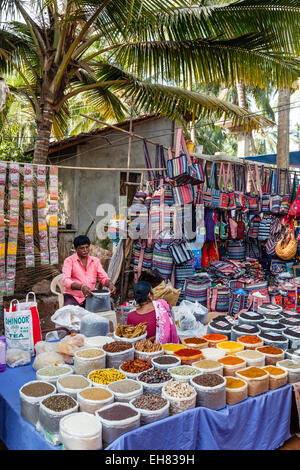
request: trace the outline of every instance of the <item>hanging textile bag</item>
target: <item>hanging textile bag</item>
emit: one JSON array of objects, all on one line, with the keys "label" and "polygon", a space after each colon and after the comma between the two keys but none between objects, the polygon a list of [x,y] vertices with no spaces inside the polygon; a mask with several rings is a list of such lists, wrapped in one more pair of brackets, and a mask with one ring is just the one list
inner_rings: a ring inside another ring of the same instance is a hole
[{"label": "hanging textile bag", "polygon": [[229,240],[228,243],[227,247],[228,257],[230,260],[244,261],[245,257],[245,244],[243,240]]},{"label": "hanging textile bag", "polygon": [[[232,165],[231,163],[228,163],[227,176],[227,187],[228,201],[227,210],[234,210],[237,208],[235,192],[235,187],[236,185],[235,180],[235,176],[233,172]],[[229,188],[229,184],[230,186],[230,191]]]},{"label": "hanging textile bag", "polygon": [[285,262],[281,260],[272,259],[270,267],[270,270],[272,274],[279,274],[283,273],[287,271]]},{"label": "hanging textile bag", "polygon": [[274,193],[271,197],[270,204],[270,211],[274,214],[278,214],[280,213],[280,209],[282,198],[283,197],[279,194],[280,188],[280,171],[277,167],[276,174],[276,184],[275,195]]},{"label": "hanging textile bag", "polygon": [[[189,183],[194,184],[198,184],[203,182],[203,173],[200,181],[198,177],[199,174],[193,165],[191,157],[186,145],[185,137],[184,137],[182,128],[178,128],[176,132],[175,149],[175,155],[174,159],[170,148],[168,154],[167,169],[169,178],[174,181],[178,184],[185,184]],[[182,148],[184,153],[180,155],[181,149]]]},{"label": "hanging textile bag", "polygon": [[285,170],[284,190],[284,194],[282,196],[280,208],[279,213],[283,215],[288,214],[288,213],[290,206],[291,196],[290,183],[289,174],[288,170]]},{"label": "hanging textile bag", "polygon": [[247,195],[247,199],[249,211],[260,211],[260,198],[258,193],[259,191],[259,186],[258,169],[257,165],[254,165],[254,176],[250,165],[247,161],[246,165],[247,171],[247,176],[249,173],[250,177],[250,191]]},{"label": "hanging textile bag", "polygon": [[169,248],[170,243],[173,242],[174,238],[172,234],[165,232],[161,232],[157,240],[154,245],[153,254],[152,270],[156,270],[164,279],[171,279],[174,263],[173,257],[170,253]]},{"label": "hanging textile bag", "polygon": [[227,240],[229,236],[229,225],[226,219],[225,213],[222,212],[220,216],[220,234],[219,236],[221,240]]},{"label": "hanging textile bag", "polygon": [[236,239],[237,237],[237,232],[238,224],[233,218],[229,217],[228,216],[229,226],[229,238],[232,239]]},{"label": "hanging textile bag", "polygon": [[246,236],[245,231],[245,225],[242,219],[242,214],[240,213],[239,217],[238,215],[237,226],[237,233],[236,238],[240,240],[244,240]]},{"label": "hanging textile bag", "polygon": [[236,208],[246,212],[248,209],[247,199],[245,194],[246,190],[246,175],[245,177],[246,172],[245,167],[244,165],[240,165],[234,164],[234,172],[235,178],[234,176],[235,192],[235,198]]},{"label": "hanging textile bag", "polygon": [[265,176],[265,180],[263,193],[262,198],[262,212],[267,213],[265,212],[270,212],[270,207],[271,191],[272,187],[273,171],[269,169],[269,173],[266,169]]},{"label": "hanging textile bag", "polygon": [[278,242],[280,239],[280,234],[276,234],[271,236],[270,237],[266,243],[265,248],[268,255],[272,256],[276,255],[276,246]]},{"label": "hanging textile bag", "polygon": [[240,288],[238,288],[238,290],[231,293],[230,299],[229,303],[228,314],[233,316],[239,314],[241,310],[243,310],[247,309],[249,293]]},{"label": "hanging textile bag", "polygon": [[209,278],[202,279],[198,277],[193,277],[186,279],[184,289],[184,299],[193,302],[198,302],[207,307],[207,303],[208,291],[211,286],[211,282]]},{"label": "hanging textile bag", "polygon": [[209,263],[213,262],[211,261],[215,261],[219,260],[219,255],[218,246],[215,240],[214,242],[210,242],[208,247],[208,251]]},{"label": "hanging textile bag", "polygon": [[133,262],[134,266],[135,280],[137,281],[139,278],[143,269],[148,269],[149,271],[152,267],[153,252],[153,248],[147,246],[146,240],[140,240],[135,243],[133,250]]},{"label": "hanging textile bag", "polygon": [[204,165],[204,169],[205,181],[203,185],[202,197],[204,205],[204,206],[209,208],[211,207],[212,197],[211,192],[210,181],[208,177],[207,166],[207,160]]},{"label": "hanging textile bag", "polygon": [[[300,184],[299,186],[296,195],[296,196],[289,209],[288,214],[290,216],[296,218],[300,218]],[[296,181],[296,176],[294,176],[294,181]]]},{"label": "hanging textile bag", "polygon": [[256,238],[260,241],[265,241],[269,239],[270,235],[270,230],[272,221],[272,217],[270,216],[264,215],[259,225],[258,233],[258,237]]},{"label": "hanging textile bag", "polygon": [[208,292],[207,305],[208,311],[211,312],[228,313],[229,309],[230,298],[231,296],[230,289],[227,287],[222,286],[218,287],[211,287]]},{"label": "hanging textile bag", "polygon": [[174,186],[173,189],[173,193],[174,201],[176,205],[183,205],[191,203],[193,203],[194,199],[194,193],[193,186],[190,184],[186,184],[184,185]]},{"label": "hanging textile bag", "polygon": [[[225,172],[225,166],[223,162],[220,165],[220,169],[219,176],[218,185],[220,189],[220,195],[219,208],[222,209],[227,209],[228,207],[229,201],[229,197],[227,191],[227,176]],[[223,183],[222,181],[223,178]]]},{"label": "hanging textile bag", "polygon": [[217,177],[217,166],[215,162],[212,162],[211,169],[210,179],[211,197],[211,208],[215,209],[220,208],[221,192],[219,188]]},{"label": "hanging textile bag", "polygon": [[193,259],[193,252],[187,247],[186,243],[182,240],[175,240],[169,244],[168,248],[171,255],[176,265],[179,265],[183,263],[192,259]]},{"label": "hanging textile bag", "polygon": [[249,225],[248,233],[248,237],[253,238],[257,238],[258,236],[259,228],[261,221],[261,217],[258,215],[256,215],[251,218]]}]

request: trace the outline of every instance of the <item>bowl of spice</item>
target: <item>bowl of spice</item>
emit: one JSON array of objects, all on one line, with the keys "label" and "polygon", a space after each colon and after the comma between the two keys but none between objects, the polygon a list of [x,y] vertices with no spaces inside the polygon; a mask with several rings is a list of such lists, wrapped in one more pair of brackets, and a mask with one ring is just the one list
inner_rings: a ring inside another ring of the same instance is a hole
[{"label": "bowl of spice", "polygon": [[175,357],[179,357],[181,360],[181,364],[184,365],[191,365],[196,361],[203,357],[202,355],[202,351],[199,349],[190,348],[186,348],[178,351],[174,353]]},{"label": "bowl of spice", "polygon": [[45,381],[51,383],[56,384],[58,378],[61,377],[67,376],[73,374],[74,371],[72,367],[66,364],[62,365],[53,365],[41,368],[37,370],[36,375],[36,379],[39,380]]},{"label": "bowl of spice", "polygon": [[140,412],[141,420],[141,425],[149,424],[160,419],[165,418],[169,416],[169,401],[159,395],[146,393],[132,400],[131,400],[130,404],[136,409]]},{"label": "bowl of spice", "polygon": [[100,369],[92,371],[89,373],[88,377],[94,387],[105,387],[112,382],[120,380],[126,379],[126,375],[120,371],[113,368],[106,368],[104,369]]},{"label": "bowl of spice", "polygon": [[245,360],[246,362],[246,367],[250,366],[263,367],[265,364],[265,358],[264,354],[256,350],[246,350],[239,352],[235,355]]},{"label": "bowl of spice", "polygon": [[126,361],[134,358],[134,348],[132,344],[124,341],[115,341],[105,344],[102,348],[106,354],[106,368],[119,368],[122,363]]},{"label": "bowl of spice", "polygon": [[179,366],[181,363],[181,359],[172,355],[165,355],[158,357],[151,360],[151,362],[155,369],[158,369],[167,370],[174,367]]},{"label": "bowl of spice", "polygon": [[60,393],[65,393],[69,395],[75,399],[77,399],[77,393],[82,390],[86,388],[91,386],[91,381],[85,377],[86,376],[73,374],[68,376],[58,378],[57,383],[57,391]]},{"label": "bowl of spice", "polygon": [[126,403],[120,403],[116,402],[104,407],[94,413],[96,414],[102,425],[102,438],[104,443],[109,444],[113,441],[120,435],[131,430],[136,428],[140,426],[140,412],[131,405]]},{"label": "bowl of spice", "polygon": [[78,402],[68,395],[60,393],[52,395],[43,400],[40,404],[39,413],[39,418],[35,428],[43,434],[44,434],[45,438],[54,445],[58,445],[61,444],[61,437],[59,433],[59,424],[61,419],[65,416],[78,411]]},{"label": "bowl of spice", "polygon": [[63,417],[60,421],[59,430],[63,446],[65,450],[102,450],[102,426],[100,421],[92,414],[84,412],[79,412]]},{"label": "bowl of spice", "polygon": [[108,390],[112,392],[114,396],[115,402],[125,402],[129,403],[133,398],[135,398],[143,393],[143,386],[135,380],[131,379],[124,379],[124,380],[113,382],[107,386]]},{"label": "bowl of spice", "polygon": [[226,381],[224,377],[218,374],[203,373],[191,379],[191,384],[195,389],[197,394],[196,403],[197,406],[201,406],[215,410],[221,409],[226,406]]},{"label": "bowl of spice", "polygon": [[269,366],[271,365],[263,367],[264,371],[265,369],[269,374],[269,388],[273,390],[285,385],[287,383],[288,379],[288,372],[285,370],[279,367],[275,366]]},{"label": "bowl of spice", "polygon": [[112,392],[106,388],[102,387],[93,387],[89,387],[82,390],[77,393],[77,400],[79,405],[80,411],[91,413],[95,413],[99,409],[105,406],[114,402],[114,396]]},{"label": "bowl of spice", "polygon": [[263,346],[263,340],[257,336],[255,335],[244,335],[238,337],[238,342],[242,344],[246,350],[251,349],[255,349],[258,347]]},{"label": "bowl of spice", "polygon": [[232,405],[242,401],[246,399],[248,396],[248,385],[246,381],[242,379],[234,377],[228,376],[226,378],[226,402],[228,405]]},{"label": "bowl of spice", "polygon": [[180,413],[187,410],[195,408],[196,404],[196,397],[197,395],[195,389],[189,383],[185,382],[175,381],[171,381],[163,386],[162,391],[162,397],[169,401],[170,406],[169,409],[169,414],[172,415]]},{"label": "bowl of spice", "polygon": [[122,363],[119,369],[120,371],[126,375],[126,377],[133,379],[136,379],[138,375],[142,372],[152,369],[153,369],[152,363],[150,361],[142,359],[131,359]]},{"label": "bowl of spice", "polygon": [[169,354],[171,355],[180,350],[185,348],[186,347],[182,344],[170,343],[165,343],[167,344],[163,344],[162,347],[164,351],[165,354]]},{"label": "bowl of spice", "polygon": [[157,369],[153,369],[142,373],[137,376],[137,380],[143,387],[143,393],[160,394],[163,387],[165,383],[173,379],[171,375],[168,371]]},{"label": "bowl of spice", "polygon": [[262,368],[255,367],[251,366],[236,372],[236,377],[240,378],[248,382],[248,395],[252,397],[266,392],[269,388],[269,375],[267,371]]},{"label": "bowl of spice", "polygon": [[153,342],[148,339],[149,340],[138,341],[134,346],[134,355],[135,359],[143,359],[149,361],[150,361],[154,358],[164,355],[164,351],[161,344],[156,342]]},{"label": "bowl of spice", "polygon": [[284,352],[281,348],[272,346],[270,345],[265,345],[261,347],[256,348],[258,349],[257,350],[265,355],[265,365],[276,365],[277,362],[283,359],[284,359]]},{"label": "bowl of spice", "polygon": [[243,350],[245,348],[244,347],[241,343],[234,341],[224,341],[226,342],[221,342],[217,344],[217,349],[219,349],[225,352],[225,354],[230,355],[234,355],[238,352]]},{"label": "bowl of spice", "polygon": [[288,372],[288,382],[290,383],[294,383],[300,381],[300,365],[298,362],[288,359],[283,359],[285,360],[278,361],[276,365],[281,368]]},{"label": "bowl of spice", "polygon": [[97,369],[101,369],[106,367],[106,353],[102,350],[98,348],[81,348],[74,353],[74,369],[76,374],[87,377],[90,371]]},{"label": "bowl of spice", "polygon": [[185,338],[181,338],[182,344],[183,344],[189,348],[200,349],[206,347],[208,347],[208,340],[204,339],[205,338],[193,337],[189,337]]},{"label": "bowl of spice", "polygon": [[56,393],[56,389],[55,385],[44,381],[35,380],[26,383],[20,388],[19,392],[21,408],[21,416],[26,420],[35,425],[38,420],[40,403],[43,399]]},{"label": "bowl of spice", "polygon": [[223,334],[213,333],[209,334],[207,334],[202,336],[203,339],[208,341],[208,347],[213,347],[215,348],[218,343],[221,342],[226,341],[228,340],[228,336]]},{"label": "bowl of spice", "polygon": [[223,365],[223,375],[226,376],[235,376],[236,371],[237,371],[246,367],[246,363],[245,359],[235,356],[228,355],[224,357],[219,359],[218,358],[218,362]]},{"label": "bowl of spice", "polygon": [[215,360],[201,359],[201,360],[194,363],[193,362],[193,367],[194,367],[200,370],[201,372],[206,373],[214,373],[218,374],[223,375],[223,364]]},{"label": "bowl of spice", "polygon": [[189,382],[191,378],[197,375],[199,375],[199,371],[198,367],[181,365],[177,367],[168,369],[168,371],[171,375],[172,379],[181,382]]}]

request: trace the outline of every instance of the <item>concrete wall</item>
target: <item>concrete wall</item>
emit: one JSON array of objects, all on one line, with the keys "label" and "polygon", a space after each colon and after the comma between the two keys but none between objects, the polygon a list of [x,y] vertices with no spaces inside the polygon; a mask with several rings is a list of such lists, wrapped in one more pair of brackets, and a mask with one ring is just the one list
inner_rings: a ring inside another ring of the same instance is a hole
[{"label": "concrete wall", "polygon": [[[119,212],[120,178],[120,171],[96,171],[59,169],[59,179],[61,187],[60,210],[62,223],[72,223],[78,234],[84,233],[89,225],[93,216],[96,220],[89,234],[92,240],[96,236],[95,227],[102,217],[96,216],[97,206],[104,203],[113,205]],[[128,142],[128,136],[121,132],[114,131],[108,136],[109,142],[102,135],[92,139],[86,143],[77,145],[74,156],[60,164],[69,166],[78,167],[123,168],[127,168]],[[133,132],[166,146],[173,146],[173,122],[164,118],[134,124]],[[142,140],[132,138],[131,168],[144,168],[145,164]],[[154,167],[155,145],[148,144],[149,150]]]}]

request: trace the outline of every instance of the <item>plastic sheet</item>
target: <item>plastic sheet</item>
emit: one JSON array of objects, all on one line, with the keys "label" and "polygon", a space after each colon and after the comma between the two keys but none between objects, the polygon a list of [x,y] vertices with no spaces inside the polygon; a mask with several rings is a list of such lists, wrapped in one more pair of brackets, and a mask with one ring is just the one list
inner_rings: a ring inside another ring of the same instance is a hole
[{"label": "plastic sheet", "polygon": [[48,352],[43,352],[37,355],[34,360],[33,364],[33,368],[36,370],[55,364],[55,363],[64,364],[64,359],[62,355],[57,352],[53,350],[51,352],[51,350]]},{"label": "plastic sheet", "polygon": [[91,313],[79,306],[68,305],[60,308],[51,316],[51,321],[55,324],[55,328],[61,327],[65,327],[72,331],[80,332],[80,325],[81,319],[85,316]]}]

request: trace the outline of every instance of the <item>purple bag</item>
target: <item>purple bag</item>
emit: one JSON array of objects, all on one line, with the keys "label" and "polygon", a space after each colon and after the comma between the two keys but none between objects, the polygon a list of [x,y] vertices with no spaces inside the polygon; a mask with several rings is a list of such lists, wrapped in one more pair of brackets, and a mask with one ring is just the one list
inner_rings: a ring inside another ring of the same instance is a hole
[{"label": "purple bag", "polygon": [[212,209],[206,208],[205,209],[204,220],[206,231],[206,241],[214,241],[214,239],[215,225],[213,216],[214,212]]}]

